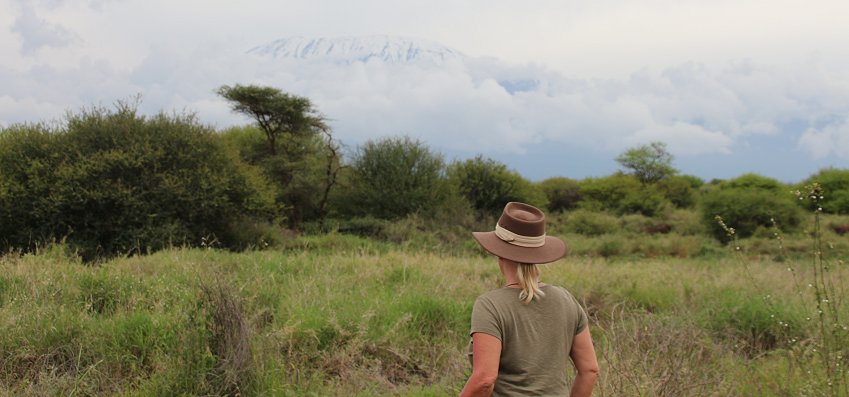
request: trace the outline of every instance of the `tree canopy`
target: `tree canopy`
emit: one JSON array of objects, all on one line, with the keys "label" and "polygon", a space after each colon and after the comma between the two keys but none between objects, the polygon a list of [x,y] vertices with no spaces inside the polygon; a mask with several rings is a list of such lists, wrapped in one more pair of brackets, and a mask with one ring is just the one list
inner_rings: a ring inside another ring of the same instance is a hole
[{"label": "tree canopy", "polygon": [[288,94],[276,88],[251,85],[223,85],[216,92],[230,102],[232,110],[251,117],[265,137],[264,145],[253,145],[250,131],[241,132],[242,138],[235,140],[249,146],[238,149],[248,162],[262,167],[277,187],[278,202],[283,208],[290,227],[298,228],[305,219],[317,217],[321,223],[327,212],[327,203],[331,188],[335,185],[340,163],[340,150],[322,116],[317,112],[308,98]]},{"label": "tree canopy", "polygon": [[[299,136],[309,135],[319,130],[327,128],[322,117],[318,115],[311,102],[308,98],[287,94],[276,88],[251,85],[238,85],[231,86],[223,85],[216,92],[230,102],[233,111],[247,115],[254,119],[259,127],[266,135],[269,152],[272,156],[276,155],[279,149],[279,139],[282,135]],[[284,149],[293,146],[284,144]]]},{"label": "tree canopy", "polygon": [[643,183],[655,183],[678,172],[672,165],[673,156],[667,150],[665,143],[656,141],[645,145],[641,145],[627,150],[616,158],[616,161],[625,168],[631,170],[633,175]]}]

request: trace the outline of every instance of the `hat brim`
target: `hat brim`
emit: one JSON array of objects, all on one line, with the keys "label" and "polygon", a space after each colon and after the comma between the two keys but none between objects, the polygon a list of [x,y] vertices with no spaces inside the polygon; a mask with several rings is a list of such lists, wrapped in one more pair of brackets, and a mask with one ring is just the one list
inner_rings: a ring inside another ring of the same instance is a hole
[{"label": "hat brim", "polygon": [[520,263],[531,264],[540,264],[553,262],[565,256],[568,251],[568,247],[565,242],[556,237],[546,236],[544,245],[540,247],[523,247],[510,244],[497,237],[494,232],[472,232],[473,236],[478,243],[487,251],[496,256]]}]

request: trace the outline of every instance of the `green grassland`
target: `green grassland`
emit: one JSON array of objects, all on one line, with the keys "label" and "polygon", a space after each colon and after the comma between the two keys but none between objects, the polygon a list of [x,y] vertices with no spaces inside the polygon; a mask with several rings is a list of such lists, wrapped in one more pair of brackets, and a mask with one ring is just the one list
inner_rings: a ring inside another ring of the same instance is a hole
[{"label": "green grassland", "polygon": [[[0,256],[0,395],[31,396],[111,395],[130,396],[197,395],[304,396],[456,396],[471,371],[466,352],[469,315],[476,295],[502,285],[495,260],[472,249],[459,252],[440,252],[337,234],[294,238],[280,249],[234,253],[212,249],[173,248],[149,255],[115,259],[95,264],[84,263],[59,244],[33,254]],[[574,254],[542,269],[544,282],[566,286],[583,303],[589,313],[602,372],[595,396],[845,395],[846,379],[846,332],[847,302],[841,301],[849,271],[839,258],[827,264],[827,274],[814,274],[816,258],[734,254],[735,246],[712,248],[715,255],[629,255],[607,258],[582,254],[576,245],[590,244],[590,238],[572,240]],[[833,292],[827,305],[818,304],[814,289]]]}]

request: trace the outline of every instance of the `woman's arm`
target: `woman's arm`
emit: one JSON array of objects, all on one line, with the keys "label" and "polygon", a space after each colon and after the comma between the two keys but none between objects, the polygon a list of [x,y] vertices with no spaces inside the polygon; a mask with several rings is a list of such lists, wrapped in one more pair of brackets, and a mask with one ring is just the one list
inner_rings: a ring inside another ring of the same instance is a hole
[{"label": "woman's arm", "polygon": [[460,395],[462,397],[490,396],[494,388],[497,377],[501,351],[501,341],[497,338],[491,335],[479,332],[472,334],[473,352],[473,371]]},{"label": "woman's arm", "polygon": [[588,325],[584,330],[574,337],[570,356],[577,370],[577,374],[571,389],[570,397],[589,397],[592,393],[593,388],[597,377],[599,373],[599,369],[590,332]]}]

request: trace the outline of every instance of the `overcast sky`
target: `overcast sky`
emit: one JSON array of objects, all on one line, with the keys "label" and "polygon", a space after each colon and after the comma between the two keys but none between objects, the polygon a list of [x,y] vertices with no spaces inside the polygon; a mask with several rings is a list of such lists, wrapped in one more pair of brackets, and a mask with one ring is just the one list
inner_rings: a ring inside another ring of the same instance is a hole
[{"label": "overcast sky", "polygon": [[[667,142],[679,171],[705,178],[728,178],[752,171],[788,182],[800,181],[823,167],[849,167],[849,1],[685,1],[501,1],[410,1],[366,0],[355,1],[93,0],[0,0],[0,125],[60,118],[66,111],[93,104],[106,105],[141,94],[143,111],[195,111],[202,121],[220,128],[249,122],[232,112],[212,91],[222,84],[247,83],[264,84],[309,97],[330,120],[338,137],[351,148],[368,139],[404,134],[423,140],[450,159],[482,154],[502,161],[529,178],[602,176],[618,169],[613,157],[630,147],[656,140]],[[469,55],[472,63],[434,70],[369,64],[343,68],[289,63],[250,56],[245,51],[286,36],[329,37],[383,35],[422,38]],[[495,82],[502,78],[540,81],[533,90],[509,93]]]}]

